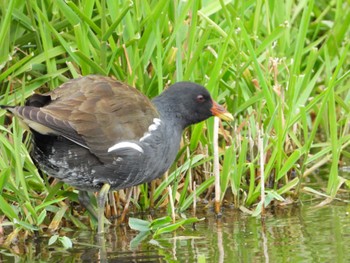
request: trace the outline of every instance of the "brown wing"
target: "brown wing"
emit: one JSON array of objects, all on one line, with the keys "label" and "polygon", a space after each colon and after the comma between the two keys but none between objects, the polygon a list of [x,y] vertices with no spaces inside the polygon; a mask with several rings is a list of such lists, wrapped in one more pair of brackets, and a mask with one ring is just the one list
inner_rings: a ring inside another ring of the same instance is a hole
[{"label": "brown wing", "polygon": [[24,118],[26,123],[30,122],[29,126],[33,128],[36,124],[41,126],[33,129],[43,133],[45,128],[54,133],[59,134],[85,147],[98,156],[104,156],[110,147],[121,141],[138,140],[148,131],[148,127],[153,123],[153,119],[159,116],[155,108],[148,98],[134,88],[122,83],[107,77],[97,76],[89,76],[69,81],[53,91],[42,96],[51,96],[51,101],[43,107],[37,108],[29,106],[21,107],[17,107],[16,113]]}]

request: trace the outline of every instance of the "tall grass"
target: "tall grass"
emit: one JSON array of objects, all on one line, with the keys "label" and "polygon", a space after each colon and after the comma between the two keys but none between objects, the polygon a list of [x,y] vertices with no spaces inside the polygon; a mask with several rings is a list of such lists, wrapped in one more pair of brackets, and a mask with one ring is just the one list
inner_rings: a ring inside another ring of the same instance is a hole
[{"label": "tall grass", "polygon": [[[236,116],[233,124],[224,124],[220,132],[221,190],[221,201],[233,202],[235,206],[255,209],[254,215],[259,215],[263,207],[288,195],[293,195],[295,201],[307,185],[305,178],[322,165],[331,165],[324,194],[333,199],[344,184],[349,184],[348,180],[339,176],[338,171],[341,160],[348,157],[350,103],[349,36],[350,10],[349,3],[339,0],[328,3],[321,1],[232,1],[171,1],[167,0],[155,1],[120,1],[98,0],[72,1],[38,1],[10,0],[0,5],[0,83],[1,91],[0,104],[21,104],[35,91],[42,92],[53,89],[68,79],[89,74],[110,75],[134,86],[150,97],[156,96],[168,85],[177,81],[190,80],[203,84],[210,90],[216,100],[226,103],[227,109]],[[38,172],[29,155],[30,137],[14,118],[11,122],[1,110],[0,157],[0,211],[5,217],[1,225],[11,225],[16,233],[21,230],[41,230],[43,225],[54,231],[65,221],[81,228],[87,227],[73,215],[73,208],[66,203],[77,201],[77,191]],[[133,205],[138,209],[169,207],[167,186],[171,186],[176,209],[184,211],[191,207],[194,200],[207,199],[211,201],[214,180],[212,176],[213,136],[213,119],[187,129],[177,160],[166,177],[152,184],[137,187],[133,195]],[[261,157],[264,161],[264,182],[260,180]],[[258,150],[259,134],[264,148]]]}]

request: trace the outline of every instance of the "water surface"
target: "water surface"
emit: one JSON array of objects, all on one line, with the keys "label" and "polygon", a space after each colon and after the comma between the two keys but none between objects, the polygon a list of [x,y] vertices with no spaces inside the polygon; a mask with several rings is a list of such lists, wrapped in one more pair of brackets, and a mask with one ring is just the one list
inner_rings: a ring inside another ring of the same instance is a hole
[{"label": "water surface", "polygon": [[71,238],[74,244],[73,249],[67,250],[58,245],[52,246],[47,246],[48,238],[38,238],[28,240],[25,245],[16,243],[9,248],[0,248],[0,262],[134,262],[333,262],[350,262],[350,218],[349,213],[350,207],[341,203],[334,202],[329,205],[316,209],[313,204],[289,206],[268,211],[265,220],[252,217],[234,209],[224,209],[222,218],[217,219],[212,211],[206,211],[196,216],[205,217],[204,221],[196,224],[194,228],[188,225],[185,230],[180,230],[175,233],[163,235],[162,239],[152,240],[148,238],[135,249],[130,250],[130,242],[138,234],[127,227],[111,227],[104,240],[105,249],[101,247],[93,232],[89,231],[76,232],[72,231],[64,233]]}]

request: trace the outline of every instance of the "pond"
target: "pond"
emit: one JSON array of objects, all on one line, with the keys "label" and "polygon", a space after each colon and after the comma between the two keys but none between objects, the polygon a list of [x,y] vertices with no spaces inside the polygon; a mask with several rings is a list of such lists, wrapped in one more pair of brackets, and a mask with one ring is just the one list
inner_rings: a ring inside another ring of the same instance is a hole
[{"label": "pond", "polygon": [[134,250],[130,250],[130,242],[138,234],[127,227],[111,227],[103,240],[105,249],[100,248],[92,231],[86,231],[76,232],[72,231],[65,234],[72,239],[74,244],[73,249],[65,249],[58,245],[54,246],[48,246],[48,238],[38,238],[27,241],[25,245],[12,245],[11,249],[0,248],[0,262],[333,262],[350,262],[350,207],[341,202],[334,202],[327,206],[316,208],[314,204],[292,205],[267,211],[266,217],[264,221],[259,218],[254,218],[235,209],[224,209],[222,218],[218,219],[212,211],[206,211],[196,216],[206,219],[196,224],[194,228],[187,225],[185,230],[179,230],[175,233],[163,235],[161,239],[153,240],[147,239]]}]

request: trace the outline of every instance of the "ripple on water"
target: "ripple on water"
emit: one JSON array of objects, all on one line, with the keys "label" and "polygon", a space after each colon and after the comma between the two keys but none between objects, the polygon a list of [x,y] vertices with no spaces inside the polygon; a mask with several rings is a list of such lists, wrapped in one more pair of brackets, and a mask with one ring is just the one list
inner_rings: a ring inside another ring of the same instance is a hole
[{"label": "ripple on water", "polygon": [[37,261],[54,262],[190,262],[330,262],[350,262],[350,219],[348,211],[348,206],[333,204],[320,208],[315,208],[309,205],[276,209],[268,212],[264,223],[259,219],[246,215],[236,210],[224,210],[222,219],[217,220],[213,212],[207,211],[196,216],[207,218],[196,225],[195,229],[188,225],[185,230],[180,230],[175,233],[165,235],[155,241],[146,240],[135,250],[130,250],[130,242],[138,234],[125,227],[111,228],[105,237],[104,242],[105,249],[101,249],[93,233],[89,231],[69,232],[64,233],[71,238],[74,244],[73,249],[64,250],[60,245],[47,247],[48,238],[44,238],[26,241],[25,246],[17,244],[9,248],[0,248],[0,262],[33,262]]}]

